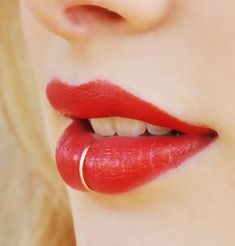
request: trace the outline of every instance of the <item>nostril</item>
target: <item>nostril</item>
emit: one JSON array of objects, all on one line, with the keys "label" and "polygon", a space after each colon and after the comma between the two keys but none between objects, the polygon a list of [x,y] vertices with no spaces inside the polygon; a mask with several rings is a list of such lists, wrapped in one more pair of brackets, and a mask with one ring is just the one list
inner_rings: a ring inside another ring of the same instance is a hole
[{"label": "nostril", "polygon": [[71,24],[76,25],[87,25],[92,26],[96,25],[109,24],[116,24],[124,22],[125,20],[122,16],[117,13],[105,8],[94,5],[80,5],[78,6],[73,6],[68,8],[64,10],[64,13],[67,18]]}]

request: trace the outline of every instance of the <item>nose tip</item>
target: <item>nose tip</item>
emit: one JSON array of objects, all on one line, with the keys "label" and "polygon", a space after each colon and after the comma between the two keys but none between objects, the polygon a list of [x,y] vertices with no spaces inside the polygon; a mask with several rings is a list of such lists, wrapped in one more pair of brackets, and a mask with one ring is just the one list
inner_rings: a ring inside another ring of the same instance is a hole
[{"label": "nose tip", "polygon": [[171,0],[150,0],[140,1],[136,0],[138,1],[127,1],[119,11],[125,18],[127,20],[126,25],[126,29],[130,32],[134,33],[143,32],[156,28],[157,28],[158,24],[164,20],[168,14],[171,8]]},{"label": "nose tip", "polygon": [[75,0],[54,0],[49,3],[51,4],[46,4],[42,1],[34,1],[26,0],[30,3],[29,5],[38,18],[39,21],[48,29],[52,32],[68,40],[72,40],[83,37],[100,33],[111,34],[118,32],[122,33],[135,33],[147,31],[156,27],[167,15],[170,9],[171,3],[172,0],[137,0],[133,1],[119,0],[85,0],[81,1]]}]

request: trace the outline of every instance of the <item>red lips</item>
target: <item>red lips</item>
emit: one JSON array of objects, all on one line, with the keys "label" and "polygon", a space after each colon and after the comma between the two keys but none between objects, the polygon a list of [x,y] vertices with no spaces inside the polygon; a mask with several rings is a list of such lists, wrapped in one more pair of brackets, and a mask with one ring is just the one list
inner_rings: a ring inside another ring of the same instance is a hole
[{"label": "red lips", "polygon": [[[63,114],[74,119],[71,125],[66,129],[57,145],[56,154],[57,167],[62,177],[67,184],[76,189],[80,190],[84,190],[79,173],[79,160],[84,149],[90,144],[90,147],[87,153],[84,164],[83,171],[84,178],[88,187],[94,191],[104,193],[119,193],[131,190],[152,180],[169,170],[178,166],[188,158],[204,148],[215,139],[216,135],[215,131],[204,127],[194,126],[179,120],[171,116],[149,103],[129,93],[118,86],[105,81],[98,80],[89,82],[78,86],[70,85],[55,80],[47,85],[47,96],[53,108],[60,111]],[[141,120],[151,124],[173,129],[185,133],[180,136],[150,136],[128,137],[113,136],[111,137],[102,137],[94,133],[91,128],[84,119],[104,117],[110,117],[117,116]]]}]

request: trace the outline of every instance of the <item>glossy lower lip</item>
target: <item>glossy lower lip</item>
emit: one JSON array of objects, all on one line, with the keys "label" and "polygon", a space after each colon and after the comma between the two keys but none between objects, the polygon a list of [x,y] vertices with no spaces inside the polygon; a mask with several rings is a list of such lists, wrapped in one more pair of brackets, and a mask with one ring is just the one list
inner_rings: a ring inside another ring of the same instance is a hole
[{"label": "glossy lower lip", "polygon": [[[217,137],[216,132],[208,128],[191,125],[181,121],[160,110],[152,104],[148,103],[117,86],[108,82],[99,80],[90,82],[77,86],[72,86],[61,82],[57,80],[54,80],[47,85],[47,96],[52,106],[63,114],[74,119],[72,123],[64,132],[57,145],[56,152],[57,167],[62,177],[67,184],[76,189],[85,191],[79,175],[79,160],[84,149],[90,144],[85,160],[83,170],[85,180],[90,189],[97,192],[114,194],[128,191],[150,182],[169,170],[175,168],[181,164],[187,159],[206,147]],[[118,116],[137,119],[153,124],[177,130],[186,133],[180,136],[160,136],[121,137],[117,136],[109,137],[102,137],[94,133],[84,119],[102,117],[108,117],[110,116]]]}]

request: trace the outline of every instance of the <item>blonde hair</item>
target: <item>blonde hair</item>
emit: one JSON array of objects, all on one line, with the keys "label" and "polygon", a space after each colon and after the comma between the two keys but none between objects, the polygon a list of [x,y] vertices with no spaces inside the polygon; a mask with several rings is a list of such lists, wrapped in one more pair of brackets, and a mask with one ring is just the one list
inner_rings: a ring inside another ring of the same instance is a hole
[{"label": "blonde hair", "polygon": [[73,228],[68,200],[63,186],[59,179],[52,159],[49,152],[44,131],[43,121],[40,115],[40,107],[36,87],[26,54],[20,26],[18,6],[18,1],[0,0],[0,7],[0,116],[0,171],[1,175],[0,182],[0,245],[34,246],[37,245],[75,245]]}]

